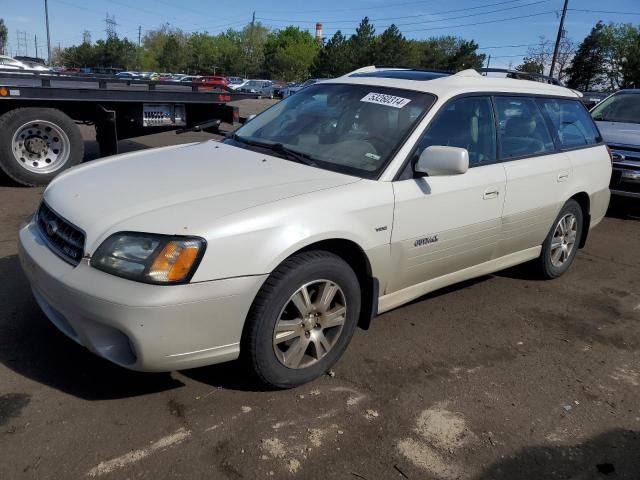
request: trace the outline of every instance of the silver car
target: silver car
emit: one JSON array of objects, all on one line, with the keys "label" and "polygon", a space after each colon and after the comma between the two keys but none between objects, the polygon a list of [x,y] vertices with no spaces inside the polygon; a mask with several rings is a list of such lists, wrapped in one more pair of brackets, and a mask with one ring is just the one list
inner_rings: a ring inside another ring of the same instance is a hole
[{"label": "silver car", "polygon": [[275,85],[273,81],[269,80],[250,80],[240,88],[240,91],[259,95],[263,97],[274,98],[274,93]]},{"label": "silver car", "polygon": [[592,116],[596,122],[605,142],[612,151],[613,170],[610,188],[612,194],[628,197],[640,198],[640,89],[618,91],[595,106],[591,112]]}]

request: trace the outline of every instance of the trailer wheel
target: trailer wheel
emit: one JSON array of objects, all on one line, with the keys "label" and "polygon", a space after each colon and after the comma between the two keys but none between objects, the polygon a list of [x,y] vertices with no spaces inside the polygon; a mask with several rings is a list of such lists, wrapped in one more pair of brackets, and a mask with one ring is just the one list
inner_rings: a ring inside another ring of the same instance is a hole
[{"label": "trailer wheel", "polygon": [[9,111],[0,117],[0,168],[14,181],[27,186],[46,185],[59,173],[82,162],[84,154],[84,142],[78,127],[71,118],[61,111],[53,108],[20,108]]}]

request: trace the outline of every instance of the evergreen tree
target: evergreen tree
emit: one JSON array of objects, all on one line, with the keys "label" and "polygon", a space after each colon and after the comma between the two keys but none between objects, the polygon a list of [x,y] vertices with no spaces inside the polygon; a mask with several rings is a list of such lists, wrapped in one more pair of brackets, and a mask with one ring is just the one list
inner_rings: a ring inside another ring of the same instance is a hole
[{"label": "evergreen tree", "polygon": [[590,33],[579,46],[575,56],[571,65],[567,70],[568,78],[567,86],[570,88],[587,91],[599,86],[602,83],[605,72],[605,51],[604,24],[599,21],[592,29]]},{"label": "evergreen tree", "polygon": [[360,68],[371,64],[374,57],[375,33],[375,28],[369,21],[368,17],[364,17],[357,29],[355,34],[351,36],[349,43],[349,47],[351,55],[351,63],[354,69]]},{"label": "evergreen tree", "polygon": [[395,24],[391,24],[376,40],[374,51],[374,56],[373,63],[380,65],[385,65],[404,66],[408,65],[408,43]]},{"label": "evergreen tree", "polygon": [[350,55],[350,46],[346,37],[338,30],[327,42],[319,52],[315,60],[312,71],[314,76],[320,78],[328,78],[340,76],[353,70]]}]

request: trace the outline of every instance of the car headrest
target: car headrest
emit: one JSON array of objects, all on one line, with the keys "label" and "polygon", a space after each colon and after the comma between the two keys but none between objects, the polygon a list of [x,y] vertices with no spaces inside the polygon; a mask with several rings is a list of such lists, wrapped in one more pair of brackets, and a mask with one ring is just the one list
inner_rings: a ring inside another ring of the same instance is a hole
[{"label": "car headrest", "polygon": [[533,118],[515,117],[508,120],[505,127],[505,135],[511,137],[529,137],[535,131],[536,127],[536,120]]}]

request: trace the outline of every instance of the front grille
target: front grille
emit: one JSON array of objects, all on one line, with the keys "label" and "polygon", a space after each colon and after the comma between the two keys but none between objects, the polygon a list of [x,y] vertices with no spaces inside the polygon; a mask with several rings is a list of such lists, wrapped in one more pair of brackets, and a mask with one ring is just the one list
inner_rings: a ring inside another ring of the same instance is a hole
[{"label": "front grille", "polygon": [[52,210],[43,202],[41,204],[37,214],[37,223],[40,233],[53,252],[72,265],[77,265],[83,256],[85,237],[83,232],[61,217]]}]

